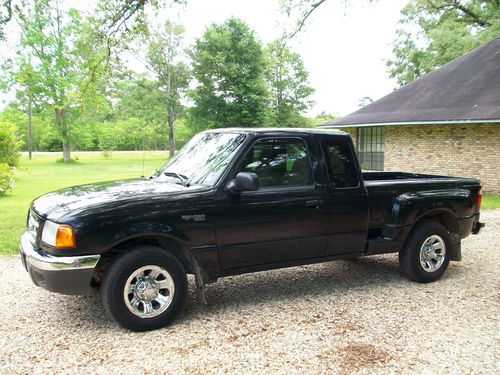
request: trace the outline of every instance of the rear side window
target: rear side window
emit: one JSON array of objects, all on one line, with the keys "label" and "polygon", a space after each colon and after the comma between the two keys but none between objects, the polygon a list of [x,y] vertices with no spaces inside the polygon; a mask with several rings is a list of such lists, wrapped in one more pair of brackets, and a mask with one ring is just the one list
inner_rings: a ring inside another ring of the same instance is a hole
[{"label": "rear side window", "polygon": [[358,177],[353,155],[349,147],[347,142],[337,141],[328,141],[323,143],[323,147],[327,162],[328,171],[331,185],[335,187],[343,188],[348,187],[357,187],[359,184]]}]

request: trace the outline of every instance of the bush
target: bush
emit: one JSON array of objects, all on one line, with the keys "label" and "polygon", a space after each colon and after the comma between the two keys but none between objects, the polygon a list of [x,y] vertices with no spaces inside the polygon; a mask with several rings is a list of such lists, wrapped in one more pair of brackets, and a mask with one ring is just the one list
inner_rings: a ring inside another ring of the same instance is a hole
[{"label": "bush", "polygon": [[14,182],[14,167],[10,167],[10,166],[4,163],[0,163],[0,196],[5,194],[7,192],[13,188]]},{"label": "bush", "polygon": [[0,124],[0,163],[13,167],[17,165],[19,160],[19,152],[18,152],[21,142],[17,138],[15,134],[16,129],[15,125],[9,122],[5,122],[1,121]]}]

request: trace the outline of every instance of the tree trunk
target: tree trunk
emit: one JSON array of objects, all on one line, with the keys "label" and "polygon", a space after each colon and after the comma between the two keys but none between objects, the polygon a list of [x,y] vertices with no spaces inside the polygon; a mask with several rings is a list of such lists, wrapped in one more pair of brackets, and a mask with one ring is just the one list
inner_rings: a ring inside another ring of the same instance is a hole
[{"label": "tree trunk", "polygon": [[66,163],[67,162],[71,160],[70,147],[69,143],[68,143],[65,141],[64,140],[62,144],[63,148],[63,159]]},{"label": "tree trunk", "polygon": [[65,163],[71,161],[70,145],[68,141],[68,129],[66,121],[64,109],[55,108],[56,123],[59,128],[59,131],[61,135],[62,140],[63,154],[63,159]]},{"label": "tree trunk", "polygon": [[29,160],[33,159],[32,158],[32,103],[31,92],[29,93],[28,102],[28,146]]},{"label": "tree trunk", "polygon": [[175,119],[173,107],[172,109],[170,106],[169,111],[168,123],[169,131],[169,156],[171,157],[174,155],[175,151],[175,144],[174,127],[174,123]]}]

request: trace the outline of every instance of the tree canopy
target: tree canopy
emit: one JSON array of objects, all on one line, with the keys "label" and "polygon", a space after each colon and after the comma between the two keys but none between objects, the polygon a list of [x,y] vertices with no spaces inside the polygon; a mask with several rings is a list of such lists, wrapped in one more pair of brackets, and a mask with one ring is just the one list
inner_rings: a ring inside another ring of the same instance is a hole
[{"label": "tree canopy", "polygon": [[[1,82],[8,84],[1,90],[12,89],[17,95],[0,114],[0,120],[14,124],[24,150],[45,151],[63,151],[64,159],[71,160],[70,150],[106,150],[169,149],[171,154],[197,131],[217,127],[240,126],[311,126],[313,122],[303,115],[311,106],[312,89],[301,57],[287,46],[285,38],[264,46],[250,26],[238,18],[230,18],[220,24],[211,24],[189,49],[183,43],[183,26],[163,17],[160,23],[154,14],[147,14],[146,9],[184,2],[180,0],[134,1],[100,0],[90,16],[68,8],[59,0],[13,0],[8,4],[20,32],[19,39],[3,41],[12,48],[12,59],[1,64]],[[124,61],[130,55],[143,64],[142,70],[132,71]]]},{"label": "tree canopy", "polygon": [[278,39],[267,46],[266,50],[267,62],[266,77],[271,97],[271,123],[275,126],[299,126],[304,125],[304,120],[300,114],[309,109],[313,103],[310,98],[314,91],[308,80],[308,73],[305,68],[301,56],[287,47],[285,39]]},{"label": "tree canopy", "polygon": [[396,78],[399,85],[404,85],[441,66],[486,42],[500,35],[500,2],[496,0],[411,0],[402,11],[402,17],[400,21],[402,27],[398,32],[393,48],[393,58],[388,61],[389,72],[391,77]]},{"label": "tree canopy", "polygon": [[197,82],[197,87],[190,93],[194,103],[193,113],[195,121],[207,127],[254,126],[264,126],[267,122],[267,116],[268,92],[264,78],[265,66],[264,54],[261,43],[257,39],[253,30],[244,22],[236,18],[231,18],[221,24],[212,24],[205,32],[203,36],[196,41],[192,51],[193,67],[193,75]]}]

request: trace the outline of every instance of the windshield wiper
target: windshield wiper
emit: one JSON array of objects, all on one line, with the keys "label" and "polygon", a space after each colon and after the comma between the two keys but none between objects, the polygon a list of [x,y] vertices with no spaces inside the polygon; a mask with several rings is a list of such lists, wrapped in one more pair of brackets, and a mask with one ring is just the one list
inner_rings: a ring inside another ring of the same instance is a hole
[{"label": "windshield wiper", "polygon": [[180,180],[181,181],[183,186],[188,187],[190,186],[189,180],[187,176],[174,172],[163,172],[163,173],[165,176],[174,177]]}]

